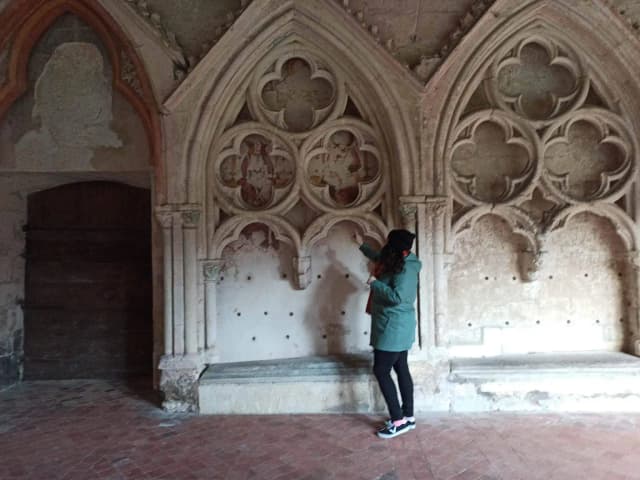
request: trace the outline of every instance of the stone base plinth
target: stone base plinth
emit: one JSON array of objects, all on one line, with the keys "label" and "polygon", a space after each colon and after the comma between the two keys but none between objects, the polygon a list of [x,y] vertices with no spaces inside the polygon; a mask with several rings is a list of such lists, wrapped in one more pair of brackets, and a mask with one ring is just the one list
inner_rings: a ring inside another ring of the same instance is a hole
[{"label": "stone base plinth", "polygon": [[371,372],[371,356],[311,357],[269,361],[211,365],[201,376],[199,387],[199,408],[201,414],[276,414],[299,413],[376,413],[385,411],[385,405],[380,395],[377,383]]}]

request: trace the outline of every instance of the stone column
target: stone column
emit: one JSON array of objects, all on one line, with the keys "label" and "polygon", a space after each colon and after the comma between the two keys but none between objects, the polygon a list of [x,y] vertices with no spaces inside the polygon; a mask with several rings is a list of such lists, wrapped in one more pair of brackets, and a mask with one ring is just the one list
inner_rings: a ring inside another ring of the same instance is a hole
[{"label": "stone column", "polygon": [[637,356],[640,356],[640,252],[634,250],[627,253],[627,279],[625,287],[629,305],[627,309],[627,313],[629,324],[633,326],[636,333],[629,343],[631,344],[633,353]]},{"label": "stone column", "polygon": [[429,232],[430,260],[432,283],[432,305],[428,312],[430,312],[428,345],[436,347],[443,347],[445,342],[444,335],[446,328],[448,300],[448,270],[451,264],[452,258],[447,251],[447,237],[449,229],[448,201],[447,197],[428,197],[426,201],[424,212],[425,217],[424,224]]},{"label": "stone column", "polygon": [[216,340],[217,336],[217,282],[223,266],[223,259],[216,259],[214,260],[205,260],[202,264],[202,270],[205,287],[205,359],[206,363],[215,363],[219,357]]},{"label": "stone column", "polygon": [[184,269],[184,307],[185,349],[187,354],[198,354],[198,314],[197,310],[198,306],[197,283],[197,240],[196,229],[199,223],[200,215],[200,210],[185,210],[181,212],[183,229]]},{"label": "stone column", "polygon": [[[416,239],[412,250],[419,256],[422,252],[421,245],[421,237],[417,223],[418,204],[424,197],[401,197],[399,210],[401,226],[405,229],[416,234]],[[416,333],[415,332],[416,340],[408,354],[414,359],[420,356],[425,347],[423,339],[425,328],[423,323],[424,319],[422,309],[424,302],[424,291],[423,287],[424,277],[424,265],[420,275],[418,289],[417,306],[416,310],[417,314]]]},{"label": "stone column", "polygon": [[165,396],[163,407],[170,411],[193,411],[197,409],[197,381],[204,365],[202,354],[198,350],[197,255],[197,230],[200,208],[196,205],[164,205],[156,209],[156,215],[163,229],[164,251],[164,279],[165,285],[164,306],[165,350],[158,367],[161,371],[160,387]]},{"label": "stone column", "polygon": [[164,313],[164,320],[163,324],[164,330],[164,355],[173,354],[174,348],[173,333],[173,296],[172,292],[173,288],[172,247],[173,239],[172,231],[173,223],[173,213],[165,211],[157,211],[156,216],[162,228],[163,236],[163,279],[164,301],[163,311]]}]

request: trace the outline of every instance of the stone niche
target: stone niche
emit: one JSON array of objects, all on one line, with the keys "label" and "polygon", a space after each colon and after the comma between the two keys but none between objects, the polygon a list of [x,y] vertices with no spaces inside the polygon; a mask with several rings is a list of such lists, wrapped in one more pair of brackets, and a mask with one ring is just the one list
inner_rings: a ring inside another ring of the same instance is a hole
[{"label": "stone niche", "polygon": [[369,350],[370,317],[365,313],[368,291],[365,283],[368,276],[368,261],[359,251],[351,239],[354,227],[346,223],[337,224],[326,238],[316,244],[311,253],[312,274],[309,286],[302,290],[296,288],[293,259],[296,251],[284,241],[278,240],[266,225],[255,223],[244,228],[238,239],[230,243],[223,252],[224,265],[217,282],[219,330],[220,362],[227,362],[363,352]]},{"label": "stone niche", "polygon": [[[25,240],[23,229],[27,216],[27,196],[31,193],[68,183],[89,180],[112,180],[147,188],[151,187],[147,136],[140,118],[122,94],[113,88],[113,69],[106,49],[95,32],[79,18],[71,14],[63,14],[38,41],[32,50],[28,62],[28,83],[26,92],[10,106],[0,125],[0,222],[3,226],[0,232],[0,386],[13,383],[21,377],[23,340],[23,317],[20,305],[24,298],[25,262],[24,258]],[[8,55],[6,51],[0,54],[0,86]]]},{"label": "stone niche", "polygon": [[449,278],[450,319],[447,342],[453,356],[480,356],[513,353],[595,350],[619,351],[635,328],[626,316],[625,297],[626,259],[624,246],[610,221],[586,212],[573,218],[565,227],[552,233],[546,243],[544,259],[538,270],[536,282],[523,282],[520,271],[520,256],[527,246],[521,237],[512,233],[510,226],[499,217],[488,215],[478,220],[474,227],[458,236],[455,247],[455,262]]},{"label": "stone niche", "polygon": [[366,313],[368,262],[351,238],[355,230],[364,233],[373,245],[380,245],[385,229],[379,210],[385,188],[383,180],[385,149],[374,126],[358,108],[359,99],[350,97],[339,72],[312,53],[299,48],[272,55],[257,66],[241,101],[242,110],[233,113],[234,123],[211,146],[207,168],[208,201],[209,231],[213,233],[208,246],[209,252],[216,251],[223,266],[216,280],[217,362],[229,362],[364,352],[369,350],[370,318]]}]

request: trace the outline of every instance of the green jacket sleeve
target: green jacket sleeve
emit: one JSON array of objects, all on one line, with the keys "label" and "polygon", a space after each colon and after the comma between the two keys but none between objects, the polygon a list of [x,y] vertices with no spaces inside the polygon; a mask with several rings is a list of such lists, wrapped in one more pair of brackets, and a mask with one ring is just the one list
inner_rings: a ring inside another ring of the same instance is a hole
[{"label": "green jacket sleeve", "polygon": [[418,272],[413,269],[406,269],[402,272],[394,276],[390,285],[378,280],[373,281],[370,286],[375,298],[379,299],[380,303],[390,305],[398,305],[404,302],[412,301],[416,294],[418,277],[417,276]]},{"label": "green jacket sleeve", "polygon": [[379,257],[379,252],[370,247],[367,243],[363,243],[359,248],[362,253],[368,258],[374,261],[377,261]]}]

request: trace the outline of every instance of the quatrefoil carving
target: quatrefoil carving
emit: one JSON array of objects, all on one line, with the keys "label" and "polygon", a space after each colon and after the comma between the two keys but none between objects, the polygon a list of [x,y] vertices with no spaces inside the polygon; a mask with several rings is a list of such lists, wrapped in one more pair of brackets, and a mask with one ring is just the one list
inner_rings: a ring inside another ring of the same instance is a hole
[{"label": "quatrefoil carving", "polygon": [[633,153],[631,138],[620,119],[614,114],[603,110],[593,109],[584,109],[573,114],[569,119],[553,125],[544,137],[544,160],[545,166],[544,179],[555,194],[569,202],[602,200],[614,195],[630,182],[634,174]]},{"label": "quatrefoil carving", "polygon": [[537,175],[537,142],[534,134],[530,133],[526,127],[517,125],[505,115],[500,112],[487,113],[480,112],[469,117],[459,125],[451,155],[451,167],[456,191],[468,202],[473,204],[509,202],[531,186],[533,178]]},{"label": "quatrefoil carving", "polygon": [[219,154],[216,164],[216,180],[223,201],[227,201],[237,210],[265,210],[274,206],[290,192],[294,184],[296,175],[295,158],[292,147],[272,133],[249,127],[229,132],[227,146]]},{"label": "quatrefoil carving", "polygon": [[588,93],[588,81],[583,74],[583,69],[576,55],[546,37],[534,35],[522,40],[494,63],[491,79],[487,83],[489,96],[505,110],[511,110],[521,116],[538,124],[551,121],[558,116],[580,105]]},{"label": "quatrefoil carving", "polygon": [[305,187],[309,195],[322,208],[347,208],[357,206],[374,197],[381,183],[381,170],[380,153],[375,144],[373,134],[366,125],[349,125],[342,122],[340,126],[332,126],[319,135],[308,140],[302,148],[305,167]]},{"label": "quatrefoil carving", "polygon": [[266,73],[257,83],[254,101],[258,103],[259,109],[271,123],[285,130],[296,133],[309,131],[327,118],[333,109],[336,102],[337,88],[334,76],[311,58],[307,56],[298,55],[280,58],[273,66],[270,72]]}]

